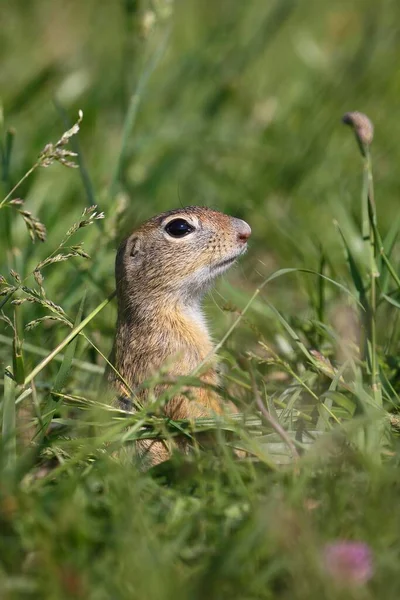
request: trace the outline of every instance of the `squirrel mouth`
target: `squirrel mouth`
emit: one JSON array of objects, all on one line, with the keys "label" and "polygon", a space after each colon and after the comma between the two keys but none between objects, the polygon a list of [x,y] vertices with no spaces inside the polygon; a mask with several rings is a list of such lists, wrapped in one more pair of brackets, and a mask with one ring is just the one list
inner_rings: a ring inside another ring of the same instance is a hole
[{"label": "squirrel mouth", "polygon": [[236,254],[213,265],[212,268],[214,270],[226,269],[227,268],[235,262],[243,252],[244,251],[241,251]]},{"label": "squirrel mouth", "polygon": [[227,266],[235,262],[238,257],[239,256],[235,256],[228,259],[226,259],[216,264],[215,267],[219,268]]}]

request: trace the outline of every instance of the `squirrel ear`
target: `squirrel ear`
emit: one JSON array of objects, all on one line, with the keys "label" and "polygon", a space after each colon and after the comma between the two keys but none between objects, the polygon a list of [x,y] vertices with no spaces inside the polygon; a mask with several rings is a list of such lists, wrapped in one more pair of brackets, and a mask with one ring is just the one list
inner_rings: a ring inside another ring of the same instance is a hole
[{"label": "squirrel ear", "polygon": [[129,255],[130,257],[135,259],[139,257],[140,251],[140,242],[138,237],[131,237],[129,240]]}]

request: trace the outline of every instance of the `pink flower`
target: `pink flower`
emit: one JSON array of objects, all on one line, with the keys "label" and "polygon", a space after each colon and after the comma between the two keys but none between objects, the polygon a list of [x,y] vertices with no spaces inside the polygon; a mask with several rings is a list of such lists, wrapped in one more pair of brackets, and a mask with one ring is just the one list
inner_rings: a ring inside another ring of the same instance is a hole
[{"label": "pink flower", "polygon": [[323,556],[323,562],[326,572],[338,583],[344,585],[360,585],[364,584],[370,580],[373,574],[373,556],[370,548],[366,543],[362,542],[342,540],[325,545]]}]

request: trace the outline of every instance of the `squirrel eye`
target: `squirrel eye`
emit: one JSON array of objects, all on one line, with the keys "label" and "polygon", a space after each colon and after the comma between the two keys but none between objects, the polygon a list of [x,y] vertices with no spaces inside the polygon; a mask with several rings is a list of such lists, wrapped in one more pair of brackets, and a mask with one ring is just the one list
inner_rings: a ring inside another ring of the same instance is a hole
[{"label": "squirrel eye", "polygon": [[165,227],[165,231],[172,237],[177,238],[181,238],[185,236],[194,231],[194,227],[189,223],[185,220],[181,218],[177,218],[169,222]]}]

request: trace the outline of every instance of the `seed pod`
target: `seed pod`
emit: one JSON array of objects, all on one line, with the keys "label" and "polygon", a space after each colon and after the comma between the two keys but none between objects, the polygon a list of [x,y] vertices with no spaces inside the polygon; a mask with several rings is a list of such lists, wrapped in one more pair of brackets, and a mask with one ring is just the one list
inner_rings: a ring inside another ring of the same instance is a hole
[{"label": "seed pod", "polygon": [[342,122],[352,127],[361,150],[362,153],[365,157],[366,150],[371,144],[373,140],[374,129],[373,124],[369,118],[364,114],[357,111],[347,112],[342,118]]}]

